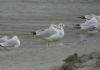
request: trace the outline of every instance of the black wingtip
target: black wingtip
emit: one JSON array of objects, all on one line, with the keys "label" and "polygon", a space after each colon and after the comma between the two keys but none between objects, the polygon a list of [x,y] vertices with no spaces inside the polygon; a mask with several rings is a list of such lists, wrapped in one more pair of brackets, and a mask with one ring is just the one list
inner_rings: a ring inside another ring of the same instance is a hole
[{"label": "black wingtip", "polygon": [[85,16],[81,16],[77,18],[86,19],[86,17]]},{"label": "black wingtip", "polygon": [[36,35],[36,32],[32,32],[33,35]]},{"label": "black wingtip", "polygon": [[3,47],[5,46],[2,46],[0,43],[0,47]]},{"label": "black wingtip", "polygon": [[80,24],[76,24],[75,26],[80,26]]},{"label": "black wingtip", "polygon": [[75,24],[73,28],[77,29],[81,29],[81,28],[80,24],[76,24],[76,26]]}]

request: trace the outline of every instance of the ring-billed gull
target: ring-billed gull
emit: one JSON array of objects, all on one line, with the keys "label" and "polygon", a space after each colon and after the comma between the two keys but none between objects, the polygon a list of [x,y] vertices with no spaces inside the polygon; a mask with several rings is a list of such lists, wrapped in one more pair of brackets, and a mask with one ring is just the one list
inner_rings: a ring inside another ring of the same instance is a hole
[{"label": "ring-billed gull", "polygon": [[97,26],[98,28],[98,22],[96,18],[94,16],[92,19],[87,21],[84,23],[75,25],[75,28],[84,30],[88,30],[91,31],[96,29]]},{"label": "ring-billed gull", "polygon": [[6,48],[18,48],[20,45],[20,41],[18,37],[16,36],[14,36],[10,39],[9,39],[2,43],[0,43],[0,46]]},{"label": "ring-billed gull", "polygon": [[48,41],[48,45],[49,45],[49,41],[52,41],[57,40],[63,37],[64,35],[63,25],[64,26],[63,24],[59,24],[58,26],[54,24],[51,24],[49,28],[48,29],[40,30],[39,30],[35,32],[33,32],[33,35],[35,35],[39,37]]},{"label": "ring-billed gull", "polygon": [[98,26],[97,21],[97,20],[94,16],[92,19],[87,21],[84,23],[80,24],[82,30],[86,30],[84,29],[88,30],[92,30],[93,28],[93,30]]},{"label": "ring-billed gull", "polygon": [[89,34],[90,33],[97,33],[98,31],[98,29],[96,28],[100,27],[100,22],[99,24],[98,20],[94,17],[92,18],[91,19],[86,21],[85,23],[79,24],[76,25],[75,28],[83,30],[87,30]]}]

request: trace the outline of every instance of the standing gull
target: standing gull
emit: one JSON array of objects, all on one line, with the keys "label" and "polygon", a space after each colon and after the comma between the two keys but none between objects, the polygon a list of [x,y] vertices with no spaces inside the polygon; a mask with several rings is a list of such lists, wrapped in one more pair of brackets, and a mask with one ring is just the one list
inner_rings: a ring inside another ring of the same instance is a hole
[{"label": "standing gull", "polygon": [[51,24],[49,28],[48,29],[40,30],[39,30],[35,32],[33,32],[33,35],[35,35],[43,39],[48,41],[48,47],[49,45],[49,41],[54,41],[59,39],[63,37],[64,33],[63,34],[62,30],[63,32],[62,25],[60,25],[56,26],[55,24]]},{"label": "standing gull", "polygon": [[20,45],[20,41],[17,36],[12,37],[11,39],[4,41],[6,42],[0,43],[1,48],[2,47],[7,48],[18,48]]},{"label": "standing gull", "polygon": [[53,27],[55,32],[52,36],[48,38],[50,41],[54,40],[58,40],[64,37],[64,31],[63,27],[64,29],[64,24],[58,24],[58,26]]}]

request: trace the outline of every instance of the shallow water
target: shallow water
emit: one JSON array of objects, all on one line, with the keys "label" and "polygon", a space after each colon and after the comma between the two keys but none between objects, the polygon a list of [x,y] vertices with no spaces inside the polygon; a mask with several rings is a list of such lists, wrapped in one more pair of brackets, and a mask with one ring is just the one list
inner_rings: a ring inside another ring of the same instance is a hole
[{"label": "shallow water", "polygon": [[0,0],[0,14],[1,18],[3,16],[7,17],[6,16],[14,17],[18,16],[17,17],[21,16],[19,17],[27,17],[40,16],[44,17],[45,16],[51,16],[64,17],[68,16],[69,17],[81,15],[86,14],[90,14],[94,13],[95,14],[99,14],[100,6],[100,1],[98,0],[27,0],[29,1],[25,0]]}]

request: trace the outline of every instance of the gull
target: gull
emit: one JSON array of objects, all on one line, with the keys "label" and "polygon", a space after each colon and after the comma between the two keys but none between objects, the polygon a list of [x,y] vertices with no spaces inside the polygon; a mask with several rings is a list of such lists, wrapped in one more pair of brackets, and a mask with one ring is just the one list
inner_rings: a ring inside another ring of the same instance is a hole
[{"label": "gull", "polygon": [[49,45],[49,41],[52,41],[57,39],[58,29],[57,31],[57,26],[55,24],[51,24],[49,28],[42,30],[38,30],[34,32],[33,31],[33,36],[35,36],[43,39],[48,41],[48,47]]},{"label": "gull", "polygon": [[52,23],[48,29],[40,30],[39,30],[35,32],[33,32],[33,35],[35,35],[43,39],[48,41],[48,47],[49,45],[49,41],[54,41],[58,40],[64,36],[63,24],[59,24],[58,26],[54,24],[53,25]]},{"label": "gull", "polygon": [[90,20],[89,20],[84,23],[80,24],[82,30],[92,30],[93,28],[93,30],[98,26],[97,21],[98,20],[94,17]]},{"label": "gull", "polygon": [[78,29],[85,30],[91,33],[97,33],[98,31],[98,29],[97,29],[100,25],[100,24],[96,18],[97,17],[93,17],[93,18],[89,20],[84,23],[80,24],[77,24],[74,28]]},{"label": "gull", "polygon": [[0,47],[7,48],[18,48],[20,45],[20,41],[18,37],[16,36],[14,36],[10,39],[9,39],[2,43],[0,43]]},{"label": "gull", "polygon": [[63,27],[64,29],[64,24],[60,23],[60,24],[57,25],[59,26],[54,26],[53,28],[55,32],[55,33],[48,38],[47,39],[51,41],[55,40],[55,41],[59,40],[64,37],[64,31]]},{"label": "gull", "polygon": [[[94,17],[97,21],[96,28],[100,28],[100,16],[96,16],[95,14],[91,14],[89,15],[85,15],[78,17],[82,19],[86,19],[86,22],[90,21],[89,22],[92,20],[93,20]],[[92,23],[93,23],[93,22],[92,21]]]}]

